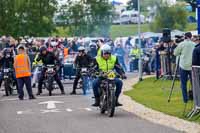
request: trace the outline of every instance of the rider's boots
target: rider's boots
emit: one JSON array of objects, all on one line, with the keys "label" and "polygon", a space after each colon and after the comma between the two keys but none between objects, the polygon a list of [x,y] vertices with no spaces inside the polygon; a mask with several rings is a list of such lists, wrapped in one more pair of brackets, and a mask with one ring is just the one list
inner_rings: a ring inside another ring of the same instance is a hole
[{"label": "rider's boots", "polygon": [[116,98],[116,106],[123,106],[123,104],[119,103],[118,99],[120,98]]},{"label": "rider's boots", "polygon": [[101,106],[100,105],[100,98],[95,98],[95,103],[91,105],[95,107]]}]

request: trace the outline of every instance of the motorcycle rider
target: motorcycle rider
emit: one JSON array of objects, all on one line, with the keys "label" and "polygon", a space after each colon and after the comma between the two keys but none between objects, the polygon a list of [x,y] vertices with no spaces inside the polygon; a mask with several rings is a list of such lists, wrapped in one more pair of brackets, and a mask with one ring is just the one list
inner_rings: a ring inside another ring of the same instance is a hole
[{"label": "motorcycle rider", "polygon": [[[120,65],[116,56],[112,55],[111,54],[111,47],[108,45],[103,45],[101,48],[101,56],[96,57],[95,68],[96,69],[100,71],[107,72],[111,70],[115,69],[117,73],[119,73],[123,79],[126,79],[126,77],[125,73],[123,69]],[[100,102],[100,96],[99,91],[98,89],[101,83],[101,79],[100,78],[96,78],[93,83],[93,88],[95,99],[95,103],[91,106],[99,106]],[[123,105],[119,103],[118,100],[119,97],[122,89],[123,83],[119,78],[115,78],[116,90],[116,106],[121,106]]]},{"label": "motorcycle rider", "polygon": [[[15,76],[13,67],[14,61],[14,56],[12,51],[11,48],[5,48],[2,52],[2,56],[0,56],[0,64],[2,67],[3,68],[11,68],[9,69],[13,70],[13,74],[12,75],[14,76],[12,77],[15,82],[13,83],[17,84],[16,77],[15,78],[14,74]],[[18,90],[18,86],[16,85],[17,86],[17,90]]]},{"label": "motorcycle rider", "polygon": [[[56,71],[58,71],[60,66],[60,63],[58,58],[51,52],[47,51],[47,48],[43,46],[43,47],[40,48],[40,53],[37,59],[37,61],[43,60],[42,61],[44,66],[51,65],[55,65],[57,66],[57,70]],[[42,92],[42,87],[43,81],[45,77],[46,68],[43,68],[42,73],[41,71],[41,76],[39,80],[38,88],[38,92],[37,95],[40,95]],[[61,91],[61,94],[65,94],[64,88],[62,82],[61,84],[61,80],[60,80],[58,75],[57,72],[56,73],[54,76],[55,80],[57,83]]]},{"label": "motorcycle rider", "polygon": [[73,85],[73,91],[69,94],[74,95],[76,95],[76,90],[78,82],[81,77],[81,71],[80,73],[81,68],[89,68],[92,61],[92,58],[88,55],[86,54],[85,49],[83,46],[81,46],[78,48],[78,52],[79,52],[75,60],[75,65],[77,69],[76,75]]}]

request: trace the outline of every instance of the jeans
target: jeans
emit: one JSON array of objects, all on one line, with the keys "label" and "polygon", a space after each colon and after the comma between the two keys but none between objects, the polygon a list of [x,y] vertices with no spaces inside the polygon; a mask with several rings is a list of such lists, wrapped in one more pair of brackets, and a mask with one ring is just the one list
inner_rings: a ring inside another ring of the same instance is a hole
[{"label": "jeans", "polygon": [[32,97],[33,96],[31,84],[31,77],[25,77],[21,78],[17,78],[17,82],[18,88],[19,98],[23,98],[24,97],[24,93],[23,89],[24,85],[25,84],[29,97]]},{"label": "jeans", "polygon": [[138,63],[139,59],[135,59],[131,61],[130,64],[130,72],[133,72],[134,70],[138,70]]},{"label": "jeans", "polygon": [[124,71],[128,71],[127,70],[124,59],[123,60],[123,56],[122,58],[118,57],[119,64],[121,65]]},{"label": "jeans", "polygon": [[[99,88],[101,83],[101,79],[100,78],[96,78],[93,82],[93,90],[95,98],[99,98],[100,96],[99,92]],[[115,96],[118,98],[120,94],[122,89],[123,83],[120,79],[116,78],[115,79],[116,91]]]},{"label": "jeans", "polygon": [[181,67],[180,69],[180,74],[181,86],[183,99],[184,103],[187,103],[188,100],[187,87],[188,75],[190,79],[191,84],[192,82],[192,80],[191,71],[185,70],[184,71]]}]

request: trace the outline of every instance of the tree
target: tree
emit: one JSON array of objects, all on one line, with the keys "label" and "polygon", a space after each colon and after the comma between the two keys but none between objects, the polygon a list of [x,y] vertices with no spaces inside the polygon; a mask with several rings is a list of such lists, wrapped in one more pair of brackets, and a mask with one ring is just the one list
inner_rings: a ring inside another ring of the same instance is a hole
[{"label": "tree", "polygon": [[53,23],[52,19],[57,7],[56,6],[57,4],[56,0],[6,0],[1,0],[0,3],[0,30],[0,34],[2,34],[11,35],[16,37],[28,35],[33,36],[46,36],[51,34],[55,27]]},{"label": "tree", "polygon": [[158,6],[158,9],[156,17],[154,23],[151,24],[151,29],[156,32],[161,32],[163,28],[167,28],[174,29],[184,30],[186,28],[187,24],[187,13],[182,7],[176,6],[171,6],[171,7],[164,5],[160,5],[162,6]]},{"label": "tree", "polygon": [[68,0],[68,2],[64,5],[62,7],[62,14],[61,18],[67,19],[68,24],[67,25],[69,28],[71,35],[78,36],[108,36],[109,34],[109,29],[112,22],[113,12],[113,8],[111,4],[108,0],[79,0],[81,1]]}]

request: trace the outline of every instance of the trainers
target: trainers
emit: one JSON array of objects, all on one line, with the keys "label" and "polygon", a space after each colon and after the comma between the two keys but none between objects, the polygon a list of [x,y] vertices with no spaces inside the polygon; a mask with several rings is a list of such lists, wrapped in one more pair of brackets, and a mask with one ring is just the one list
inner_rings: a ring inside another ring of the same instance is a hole
[{"label": "trainers", "polygon": [[31,100],[36,99],[34,96],[30,96],[29,99]]},{"label": "trainers", "polygon": [[24,100],[24,98],[19,98],[19,100]]},{"label": "trainers", "polygon": [[116,106],[119,107],[117,106],[122,106],[124,105],[118,102],[116,102]]},{"label": "trainers", "polygon": [[35,88],[36,86],[35,82],[32,86],[32,88]]},{"label": "trainers", "polygon": [[100,99],[99,98],[95,98],[95,103],[91,105],[95,107],[101,106],[100,105]]},{"label": "trainers", "polygon": [[76,91],[73,91],[69,94],[72,95],[76,95]]},{"label": "trainers", "polygon": [[65,95],[65,91],[62,91],[61,94],[64,95]]}]

